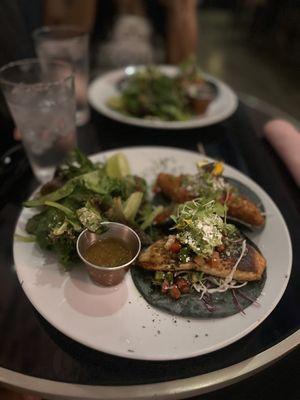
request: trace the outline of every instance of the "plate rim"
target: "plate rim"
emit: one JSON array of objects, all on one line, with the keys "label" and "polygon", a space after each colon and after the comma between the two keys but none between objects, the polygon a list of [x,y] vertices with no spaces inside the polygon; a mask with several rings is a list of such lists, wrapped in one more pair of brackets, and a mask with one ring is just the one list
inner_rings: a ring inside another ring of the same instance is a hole
[{"label": "plate rim", "polygon": [[[134,353],[128,353],[116,351],[111,351],[92,345],[86,341],[81,339],[79,340],[77,336],[72,334],[67,330],[53,322],[53,317],[49,318],[32,299],[28,291],[24,287],[24,283],[21,278],[17,264],[15,261],[15,267],[18,279],[23,290],[33,306],[43,317],[58,330],[68,337],[75,341],[95,350],[116,356],[139,360],[152,361],[172,361],[202,356],[224,348],[242,338],[252,331],[266,319],[272,312],[280,301],[287,287],[291,274],[293,259],[292,243],[289,231],[281,212],[273,200],[264,189],[251,178],[236,168],[226,163],[225,166],[229,167],[237,173],[242,175],[244,179],[249,181],[251,185],[255,185],[255,190],[262,191],[272,204],[281,220],[287,240],[288,246],[288,271],[287,269],[288,278],[284,281],[280,291],[277,294],[267,312],[258,320],[253,321],[246,329],[225,341],[225,343],[220,341],[218,345],[209,346],[206,351],[186,356],[163,357],[149,356],[141,358]],[[131,146],[129,147],[122,147],[99,152],[89,155],[89,158],[95,161],[100,158],[108,156],[117,152],[127,150],[131,151],[144,150],[149,150],[153,153],[155,150],[172,151],[178,151],[184,153],[189,153],[210,160],[212,158],[187,149],[167,146]],[[19,243],[14,238],[13,247],[13,255],[15,260],[16,247]],[[14,233],[16,233],[20,217],[26,208],[23,207],[20,213],[16,224]],[[134,290],[139,294],[138,290],[133,283]]]},{"label": "plate rim", "polygon": [[[95,93],[100,85],[116,75],[120,80],[125,74],[126,67],[122,68],[114,69],[106,72],[93,79],[88,86],[88,100],[91,106],[98,112],[110,119],[129,125],[139,126],[144,128],[174,130],[199,128],[212,125],[227,119],[235,112],[238,106],[238,97],[232,88],[221,80],[206,72],[202,72],[202,75],[209,80],[216,84],[219,89],[227,95],[229,99],[227,107],[224,111],[212,116],[206,116],[190,119],[186,121],[172,121],[150,120],[124,115],[121,113],[108,107],[102,102],[97,102],[95,98],[96,94]],[[176,72],[179,68],[173,65],[160,64],[156,66],[163,71],[169,72],[172,71]],[[145,68],[145,65],[134,65],[133,68]]]}]

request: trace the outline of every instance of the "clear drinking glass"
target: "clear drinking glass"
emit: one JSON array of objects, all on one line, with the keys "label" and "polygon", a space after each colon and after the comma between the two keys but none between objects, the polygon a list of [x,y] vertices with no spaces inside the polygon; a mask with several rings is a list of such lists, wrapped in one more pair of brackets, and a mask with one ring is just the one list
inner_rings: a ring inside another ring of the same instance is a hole
[{"label": "clear drinking glass", "polygon": [[37,56],[41,60],[48,61],[59,60],[67,62],[74,66],[75,74],[75,84],[76,106],[76,122],[78,126],[84,125],[89,119],[90,115],[87,98],[87,88],[89,76],[89,38],[88,34],[81,31],[78,28],[70,26],[45,26],[36,30],[33,34]]},{"label": "clear drinking glass", "polygon": [[40,62],[36,59],[27,59],[7,64],[0,69],[0,84],[15,123],[21,134],[23,143],[34,173],[40,182],[45,182],[51,179],[56,166],[61,163],[71,149],[75,148],[76,142],[75,109],[74,76],[73,69],[69,64],[58,62]]}]

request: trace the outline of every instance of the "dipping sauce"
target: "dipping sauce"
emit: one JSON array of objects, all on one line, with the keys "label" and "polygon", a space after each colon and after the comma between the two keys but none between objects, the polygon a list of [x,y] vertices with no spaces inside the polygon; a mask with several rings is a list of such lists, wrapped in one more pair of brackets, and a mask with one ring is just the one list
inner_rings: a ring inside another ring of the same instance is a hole
[{"label": "dipping sauce", "polygon": [[103,267],[115,267],[128,263],[132,258],[132,254],[130,249],[124,241],[118,238],[109,237],[95,242],[90,246],[86,250],[84,256],[86,260],[95,265]]}]

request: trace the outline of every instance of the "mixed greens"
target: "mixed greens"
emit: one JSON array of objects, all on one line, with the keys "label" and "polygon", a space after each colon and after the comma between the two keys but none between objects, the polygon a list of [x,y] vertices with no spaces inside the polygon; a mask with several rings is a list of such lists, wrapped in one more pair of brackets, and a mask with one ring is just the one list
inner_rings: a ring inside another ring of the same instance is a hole
[{"label": "mixed greens", "polygon": [[169,76],[162,72],[158,66],[151,65],[139,70],[124,81],[122,90],[120,95],[109,99],[107,105],[111,108],[124,114],[140,118],[153,119],[158,119],[168,121],[184,121],[189,119],[198,114],[198,108],[194,103],[195,98],[199,97],[199,92],[207,107],[212,98],[212,94],[202,77],[202,75],[194,59],[190,59],[179,67],[179,73],[175,76]]},{"label": "mixed greens", "polygon": [[141,239],[146,243],[148,239],[146,231],[161,208],[152,205],[148,199],[146,182],[141,178],[131,174],[126,157],[121,153],[115,154],[102,163],[94,163],[78,150],[75,150],[64,164],[58,168],[53,180],[44,185],[37,196],[25,202],[24,207],[39,207],[39,213],[30,218],[25,226],[28,234],[32,235],[41,248],[53,251],[57,254],[59,261],[67,267],[71,266],[72,262],[77,260],[76,245],[77,238],[81,231],[86,228],[94,232],[100,233],[102,229],[101,222],[109,220],[125,223],[140,232]]}]

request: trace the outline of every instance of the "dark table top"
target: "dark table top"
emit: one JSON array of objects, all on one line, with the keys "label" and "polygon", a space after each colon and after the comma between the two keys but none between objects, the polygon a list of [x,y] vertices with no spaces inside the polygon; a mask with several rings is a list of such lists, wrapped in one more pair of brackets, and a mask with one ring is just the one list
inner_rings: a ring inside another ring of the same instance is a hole
[{"label": "dark table top", "polygon": [[[199,376],[231,366],[254,357],[289,337],[300,329],[300,273],[300,250],[299,246],[300,230],[299,194],[298,189],[284,166],[270,147],[260,136],[261,132],[262,112],[251,110],[241,103],[234,115],[222,123],[204,128],[186,131],[168,132],[138,128],[117,123],[92,113],[92,122],[78,131],[79,147],[89,154],[108,149],[138,145],[162,145],[197,150],[197,143],[201,142],[207,155],[221,159],[248,175],[264,188],[280,209],[289,229],[293,246],[293,269],[286,292],[277,307],[265,321],[247,336],[227,347],[213,353],[190,359],[176,361],[156,362],[132,360],[113,356],[92,350],[64,336],[39,315],[30,303],[19,284],[13,267],[12,244],[14,228],[23,201],[37,185],[22,150],[14,152],[17,162],[12,172],[2,178],[0,195],[0,368],[21,373],[28,376],[59,382],[73,383],[103,387],[107,385],[116,386],[149,384]],[[206,398],[223,398],[219,397],[226,394],[236,399],[241,390],[249,393],[242,398],[250,398],[254,388],[267,395],[273,393],[270,385],[261,383],[270,380],[276,385],[285,384],[285,398],[296,398],[300,394],[296,376],[291,372],[288,377],[290,383],[286,386],[286,367],[292,371],[299,369],[299,348],[282,361],[251,379],[210,395]],[[254,125],[248,116],[250,110],[252,119],[254,114]]]}]

